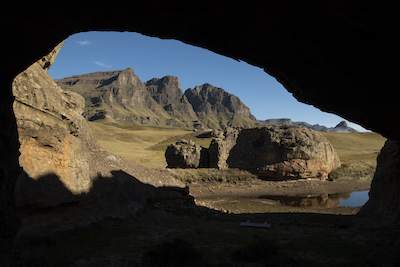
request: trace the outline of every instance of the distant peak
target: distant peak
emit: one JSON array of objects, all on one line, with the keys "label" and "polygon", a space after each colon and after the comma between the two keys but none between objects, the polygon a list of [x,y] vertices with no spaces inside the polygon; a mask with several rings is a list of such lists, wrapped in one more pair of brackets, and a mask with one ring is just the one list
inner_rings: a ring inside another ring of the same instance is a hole
[{"label": "distant peak", "polygon": [[164,76],[162,79],[162,80],[173,81],[179,81],[179,78],[177,76],[167,75],[168,76]]},{"label": "distant peak", "polygon": [[348,127],[347,123],[345,121],[341,121],[340,123],[333,128],[330,128],[330,131],[335,132],[353,133],[359,132],[358,131],[350,127]]},{"label": "distant peak", "polygon": [[130,67],[126,69],[121,71],[122,74],[122,72],[127,73],[134,73],[134,69],[131,67]]},{"label": "distant peak", "polygon": [[146,86],[156,85],[160,86],[162,85],[167,86],[174,85],[180,89],[179,78],[176,76],[167,75],[160,79],[161,78],[153,78],[145,83]]},{"label": "distant peak", "polygon": [[117,84],[126,85],[130,84],[131,85],[138,85],[141,83],[142,83],[139,78],[134,72],[133,68],[128,68],[126,69],[121,71],[117,76],[118,76],[116,82]]}]

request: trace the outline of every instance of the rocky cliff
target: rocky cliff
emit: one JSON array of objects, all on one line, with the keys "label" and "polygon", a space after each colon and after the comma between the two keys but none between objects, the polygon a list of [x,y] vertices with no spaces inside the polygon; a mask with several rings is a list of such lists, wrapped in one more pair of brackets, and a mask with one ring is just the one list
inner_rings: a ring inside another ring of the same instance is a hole
[{"label": "rocky cliff", "polygon": [[97,72],[84,75],[73,76],[60,80],[55,81],[61,88],[75,92],[83,96],[85,100],[85,109],[83,114],[86,119],[90,121],[109,118],[119,120],[130,120],[142,123],[163,124],[169,116],[150,95],[145,86],[131,68],[124,70],[104,72]]},{"label": "rocky cliff", "polygon": [[197,115],[194,111],[192,105],[188,101],[186,97],[182,92],[178,77],[174,76],[166,76],[160,79],[158,78],[154,78],[146,82],[145,85],[152,98],[170,115],[171,119],[167,121],[167,125],[175,126],[188,127],[194,127],[194,122],[198,121]]},{"label": "rocky cliff", "polygon": [[196,86],[195,88],[186,90],[185,95],[193,107],[194,110],[198,116],[200,121],[209,127],[215,129],[228,127],[253,127],[257,124],[255,117],[251,115],[250,109],[242,103],[238,97],[225,91],[224,89],[215,87],[207,83],[200,86]]},{"label": "rocky cliff", "polygon": [[197,86],[193,89],[187,89],[183,95],[178,77],[172,76],[166,76],[162,78],[154,78],[143,84],[131,67],[125,70],[105,72],[97,72],[89,74],[74,76],[55,81],[63,90],[71,90],[85,97],[85,108],[84,115],[86,119],[91,120],[105,119],[128,120],[143,124],[156,124],[183,127],[206,128],[213,128],[220,129],[228,126],[245,127],[253,127],[258,123],[251,114],[249,108],[244,105],[238,97],[228,93],[224,90],[208,84]]}]

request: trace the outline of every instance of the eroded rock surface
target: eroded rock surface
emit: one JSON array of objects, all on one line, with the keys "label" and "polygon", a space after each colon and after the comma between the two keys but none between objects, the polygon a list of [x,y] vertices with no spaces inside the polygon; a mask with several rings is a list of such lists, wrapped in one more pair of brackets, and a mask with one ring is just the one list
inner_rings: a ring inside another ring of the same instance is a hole
[{"label": "eroded rock surface", "polygon": [[[212,140],[208,149],[209,165],[202,165],[217,169],[237,168],[247,170],[264,178],[280,180],[314,178],[322,180],[326,180],[330,172],[334,169],[340,166],[339,158],[330,142],[318,132],[303,127],[295,126],[270,126],[266,127],[247,129],[239,129],[227,128],[223,134],[220,134]],[[165,153],[169,167],[186,168],[194,168],[201,167],[200,146],[196,145],[193,141],[180,140],[176,144],[170,145]]]},{"label": "eroded rock surface", "polygon": [[[145,200],[147,195],[151,194],[153,188],[161,186],[173,186],[182,187],[183,184],[168,176],[123,159],[102,149],[92,134],[88,125],[82,114],[84,107],[84,99],[78,94],[60,89],[39,63],[35,63],[15,78],[13,85],[13,92],[15,96],[14,110],[17,120],[21,154],[19,161],[24,171],[20,176],[16,185],[15,193],[17,204],[21,206],[31,205],[43,207],[51,206],[78,201],[88,201],[97,202],[101,198],[106,204],[96,216],[104,216],[109,212],[117,213],[121,215],[134,213]],[[137,188],[148,188],[141,191]]]},{"label": "eroded rock surface", "polygon": [[[16,98],[14,105],[14,110],[16,115],[21,149],[20,163],[29,177],[36,179],[50,173],[57,175],[65,186],[74,193],[87,192],[91,187],[88,158],[85,154],[86,145],[79,134],[85,121],[79,120],[84,109],[84,101],[81,96],[71,92],[64,92],[59,89],[39,64],[34,64],[17,77],[13,84],[13,91]],[[94,140],[84,140],[91,142],[93,148],[100,147]]]},{"label": "eroded rock surface", "polygon": [[209,148],[210,167],[212,168],[225,169],[229,168],[227,161],[230,154],[231,149],[236,145],[236,141],[240,131],[232,128],[227,128],[224,133],[219,135],[211,141]]},{"label": "eroded rock surface", "polygon": [[206,149],[196,144],[191,140],[188,141],[184,139],[182,139],[171,145],[169,145],[165,153],[166,160],[169,168],[189,168],[208,167],[208,153]]}]

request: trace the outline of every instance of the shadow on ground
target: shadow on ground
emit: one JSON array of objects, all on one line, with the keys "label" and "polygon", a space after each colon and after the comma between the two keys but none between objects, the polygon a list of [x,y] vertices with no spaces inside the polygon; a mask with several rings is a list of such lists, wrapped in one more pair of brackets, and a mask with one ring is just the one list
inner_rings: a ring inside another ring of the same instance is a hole
[{"label": "shadow on ground", "polygon": [[[365,218],[359,218],[353,215],[340,215],[309,213],[228,214],[196,205],[186,189],[170,187],[158,188],[143,183],[122,171],[112,171],[112,177],[97,177],[90,192],[86,194],[74,195],[66,189],[56,176],[50,174],[35,181],[25,181],[33,189],[41,189],[30,195],[33,200],[36,195],[36,201],[20,207],[22,226],[17,239],[17,247],[15,255],[14,266],[221,266],[398,266],[400,259],[399,228],[379,228],[368,223]],[[249,220],[255,222],[268,222],[272,224],[272,229],[241,227],[240,222]],[[55,205],[51,206],[45,203],[46,199],[51,199]]]}]

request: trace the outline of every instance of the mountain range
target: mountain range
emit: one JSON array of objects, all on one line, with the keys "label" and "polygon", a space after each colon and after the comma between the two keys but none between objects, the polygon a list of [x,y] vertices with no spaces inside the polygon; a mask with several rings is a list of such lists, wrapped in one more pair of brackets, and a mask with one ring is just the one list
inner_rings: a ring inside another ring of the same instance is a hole
[{"label": "mountain range", "polygon": [[124,70],[97,72],[69,77],[62,79],[54,80],[62,89],[73,91],[83,96],[85,100],[85,109],[83,115],[89,121],[101,120],[130,121],[136,124],[148,124],[165,125],[177,127],[186,127],[198,129],[223,129],[227,126],[249,128],[265,124],[276,125],[294,125],[301,126],[318,131],[347,132],[358,132],[352,128],[348,127],[345,121],[340,122],[336,127],[329,128],[318,124],[312,125],[305,122],[294,122],[290,119],[284,118],[280,119],[258,120],[251,114],[250,110],[238,97],[208,83],[188,89],[183,93],[177,76],[166,76],[162,78],[154,78],[144,83],[139,78],[131,67]]},{"label": "mountain range", "polygon": [[310,124],[306,122],[294,122],[290,119],[286,118],[280,118],[282,119],[277,119],[259,120],[260,123],[271,125],[290,125],[303,126],[310,129],[318,131],[331,132],[353,133],[357,133],[358,131],[348,126],[346,122],[342,121],[337,125],[335,127],[331,127],[329,128],[325,126],[317,124],[313,125]]},{"label": "mountain range", "polygon": [[85,100],[85,110],[83,114],[86,119],[90,121],[106,119],[130,121],[140,124],[149,124],[166,125],[180,127],[193,127],[197,129],[222,129],[228,126],[233,127],[253,127],[260,124],[251,113],[249,108],[241,102],[238,97],[208,83],[188,89],[183,93],[177,76],[166,76],[162,78],[155,78],[143,83],[131,67],[124,70],[97,72],[54,80],[62,89],[73,91],[83,96]]}]

